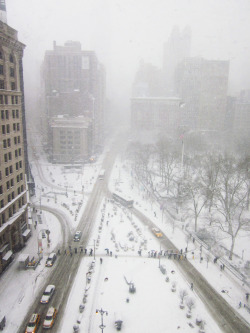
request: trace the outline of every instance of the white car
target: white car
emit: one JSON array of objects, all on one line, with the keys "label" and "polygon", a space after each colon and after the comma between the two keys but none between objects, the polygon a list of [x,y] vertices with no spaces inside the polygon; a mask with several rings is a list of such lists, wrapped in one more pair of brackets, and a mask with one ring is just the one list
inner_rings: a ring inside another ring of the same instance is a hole
[{"label": "white car", "polygon": [[53,295],[55,290],[55,286],[53,285],[48,285],[45,290],[40,301],[43,304],[47,304],[50,300]]}]

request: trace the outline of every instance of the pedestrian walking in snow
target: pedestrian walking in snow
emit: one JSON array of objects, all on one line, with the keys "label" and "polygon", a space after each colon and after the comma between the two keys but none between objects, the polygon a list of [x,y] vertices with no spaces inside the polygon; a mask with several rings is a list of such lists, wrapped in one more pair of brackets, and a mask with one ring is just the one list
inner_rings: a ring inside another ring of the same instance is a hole
[{"label": "pedestrian walking in snow", "polygon": [[87,254],[87,248],[85,248],[85,254]]},{"label": "pedestrian walking in snow", "polygon": [[103,259],[101,257],[100,260],[100,264],[102,264]]},{"label": "pedestrian walking in snow", "polygon": [[191,286],[191,290],[193,290],[193,283],[191,283],[190,288]]}]

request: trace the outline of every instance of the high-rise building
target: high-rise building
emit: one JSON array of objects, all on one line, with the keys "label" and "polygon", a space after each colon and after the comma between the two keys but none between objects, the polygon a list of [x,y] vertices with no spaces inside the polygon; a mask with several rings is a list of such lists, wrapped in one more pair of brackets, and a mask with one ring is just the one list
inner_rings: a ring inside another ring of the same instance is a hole
[{"label": "high-rise building", "polygon": [[28,167],[24,101],[23,77],[22,58],[25,45],[18,41],[17,31],[7,25],[5,7],[4,1],[1,1],[0,6],[0,107],[0,208],[0,274],[8,265],[13,257],[13,253],[23,247],[30,234],[30,230],[28,227],[28,216],[27,212],[28,208],[27,197],[26,178]]},{"label": "high-rise building", "polygon": [[[50,145],[52,148],[53,144],[52,128],[49,124],[52,118],[56,116],[63,116],[74,117],[83,116],[91,120],[90,124],[92,131],[91,147],[92,152],[96,150],[103,144],[104,134],[104,114],[105,74],[103,66],[99,63],[94,51],[90,51],[82,50],[80,42],[72,41],[68,41],[62,46],[58,46],[55,41],[53,45],[53,50],[46,51],[42,70],[44,83],[44,87],[46,110],[46,118],[48,126],[47,132],[49,133]],[[55,160],[55,156],[51,157]]]},{"label": "high-rise building", "polygon": [[168,40],[164,45],[163,60],[163,84],[164,94],[167,96],[175,96],[175,88],[174,81],[175,71],[178,64],[183,61],[185,57],[190,57],[191,45],[191,29],[187,26],[181,33],[179,27],[175,26],[172,31],[170,36]]},{"label": "high-rise building", "polygon": [[178,95],[186,105],[183,109],[182,123],[181,125],[191,129],[197,130],[216,131],[222,133],[225,129],[225,123],[227,100],[228,79],[229,73],[229,61],[208,60],[198,57],[196,58],[185,58],[177,67],[175,79],[176,89]]},{"label": "high-rise building", "polygon": [[250,90],[242,90],[239,96],[235,99],[234,114],[233,129],[234,139],[239,141],[240,140],[244,140],[247,144],[249,148],[250,136]]}]

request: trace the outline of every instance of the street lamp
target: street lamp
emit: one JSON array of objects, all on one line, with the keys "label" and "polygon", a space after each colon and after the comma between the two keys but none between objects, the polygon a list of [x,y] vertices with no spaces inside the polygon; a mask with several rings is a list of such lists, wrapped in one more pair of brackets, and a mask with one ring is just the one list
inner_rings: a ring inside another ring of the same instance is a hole
[{"label": "street lamp", "polygon": [[104,328],[106,327],[103,322],[103,316],[105,313],[107,317],[108,314],[109,313],[101,308],[100,310],[96,309],[96,313],[100,313],[101,315],[101,325],[99,325],[99,326],[102,331],[102,333],[103,333]]}]

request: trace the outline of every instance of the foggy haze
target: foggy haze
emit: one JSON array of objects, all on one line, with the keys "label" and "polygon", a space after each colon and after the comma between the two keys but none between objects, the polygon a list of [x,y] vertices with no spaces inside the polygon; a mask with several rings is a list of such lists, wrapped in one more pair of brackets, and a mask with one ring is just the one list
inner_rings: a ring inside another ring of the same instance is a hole
[{"label": "foggy haze", "polygon": [[44,57],[45,50],[52,50],[54,39],[58,45],[63,45],[68,40],[80,41],[83,50],[91,50],[95,51],[99,60],[105,66],[107,78],[107,97],[113,104],[117,112],[124,112],[129,113],[132,82],[141,59],[162,68],[163,44],[167,41],[174,26],[178,25],[182,30],[185,26],[190,26],[192,34],[191,56],[201,56],[207,59],[224,60],[230,60],[229,94],[237,94],[239,90],[249,88],[250,84],[250,22],[249,18],[250,0],[148,0],[42,0],[6,0],[7,14],[7,21],[9,25],[18,31],[19,40],[26,45],[24,56],[24,78],[27,107],[30,99],[38,95],[40,80],[40,65]]}]

